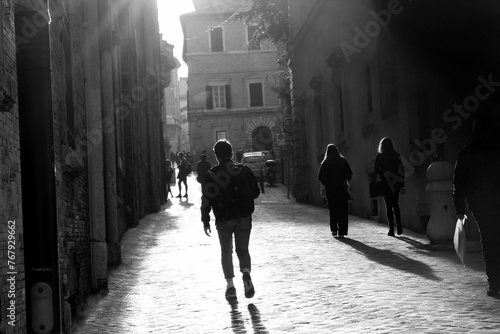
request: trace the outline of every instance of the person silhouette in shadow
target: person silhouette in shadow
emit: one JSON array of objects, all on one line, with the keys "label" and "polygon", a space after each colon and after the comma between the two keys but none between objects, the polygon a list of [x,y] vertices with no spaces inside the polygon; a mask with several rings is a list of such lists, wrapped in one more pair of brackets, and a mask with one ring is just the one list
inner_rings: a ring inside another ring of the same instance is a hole
[{"label": "person silhouette in shadow", "polygon": [[476,119],[473,125],[474,140],[468,145],[459,151],[454,170],[453,189],[453,200],[456,216],[460,219],[464,218],[466,206],[466,200],[476,220],[480,232],[483,255],[486,267],[486,273],[489,285],[487,296],[499,296],[500,288],[500,171],[500,144],[498,135],[500,129],[498,118],[490,114]]}]

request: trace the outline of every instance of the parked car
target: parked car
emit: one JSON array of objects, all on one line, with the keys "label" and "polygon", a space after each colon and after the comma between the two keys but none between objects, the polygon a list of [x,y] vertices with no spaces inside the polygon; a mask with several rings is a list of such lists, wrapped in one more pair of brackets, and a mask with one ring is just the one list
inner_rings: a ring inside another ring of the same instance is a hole
[{"label": "parked car", "polygon": [[261,169],[263,169],[265,162],[269,159],[270,155],[270,151],[260,151],[256,152],[247,152],[243,154],[243,157],[241,163],[250,168],[256,177],[259,178]]}]

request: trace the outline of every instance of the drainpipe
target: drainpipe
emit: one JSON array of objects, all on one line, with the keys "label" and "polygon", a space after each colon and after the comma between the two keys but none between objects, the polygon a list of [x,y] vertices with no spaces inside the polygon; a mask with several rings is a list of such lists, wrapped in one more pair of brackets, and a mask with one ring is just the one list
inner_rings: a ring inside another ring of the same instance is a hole
[{"label": "drainpipe", "polygon": [[15,16],[17,55],[17,68],[20,134],[23,211],[24,253],[26,276],[26,304],[28,333],[59,333],[61,329],[59,269],[58,262],[58,241],[54,152],[53,147],[54,143],[51,82],[49,25],[45,17],[37,12],[29,10],[18,10]]},{"label": "drainpipe", "polygon": [[116,164],[116,149],[114,108],[113,97],[113,79],[112,38],[111,17],[108,2],[108,0],[97,0],[98,17],[99,37],[100,67],[102,119],[103,133],[102,131],[103,141],[105,200],[106,222],[106,235],[108,246],[108,264],[115,265],[121,263],[121,249],[118,224],[117,195],[117,186],[116,181],[117,177]]},{"label": "drainpipe", "polygon": [[104,192],[104,179],[101,110],[101,85],[100,80],[98,39],[99,35],[97,20],[97,6],[96,1],[85,1],[85,27],[83,33],[83,39],[85,56],[86,100],[87,134],[88,175],[89,195],[90,238],[92,285],[92,291],[99,291],[107,289],[108,277],[108,262],[106,236],[106,220]]}]

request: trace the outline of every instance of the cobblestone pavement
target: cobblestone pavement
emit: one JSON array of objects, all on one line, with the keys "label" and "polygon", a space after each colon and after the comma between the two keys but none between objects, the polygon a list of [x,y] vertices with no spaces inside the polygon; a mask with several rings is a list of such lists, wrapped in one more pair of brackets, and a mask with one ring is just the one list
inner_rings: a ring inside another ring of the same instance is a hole
[{"label": "cobblestone pavement", "polygon": [[480,252],[469,254],[469,266],[462,266],[453,250],[431,248],[425,235],[406,231],[402,237],[388,238],[386,227],[382,224],[350,216],[349,235],[345,240],[332,238],[329,232],[328,211],[324,208],[299,204],[286,198],[286,190],[282,185],[266,189],[257,202],[250,245],[256,294],[252,299],[245,299],[240,274],[235,279],[239,302],[230,304],[224,299],[225,284],[220,263],[218,239],[216,232],[210,238],[204,235],[199,213],[200,193],[194,177],[189,177],[190,199],[173,199],[163,206],[161,212],[144,217],[137,228],[127,231],[122,243],[123,264],[109,274],[109,294],[90,298],[88,306],[80,312],[84,319],[75,324],[75,333],[184,333],[189,334],[204,333],[500,333],[500,300],[486,296],[486,280]]}]

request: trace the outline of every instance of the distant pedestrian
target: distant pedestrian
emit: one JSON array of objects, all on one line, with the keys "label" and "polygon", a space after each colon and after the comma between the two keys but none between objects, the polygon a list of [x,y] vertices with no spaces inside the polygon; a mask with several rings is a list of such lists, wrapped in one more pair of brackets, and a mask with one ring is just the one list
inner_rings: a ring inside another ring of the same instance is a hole
[{"label": "distant pedestrian", "polygon": [[500,147],[498,139],[500,128],[495,120],[488,118],[479,118],[474,123],[473,130],[475,138],[472,142],[459,151],[454,171],[454,184],[453,199],[456,214],[459,219],[463,219],[465,214],[465,201],[467,201],[469,208],[473,213],[480,231],[483,255],[486,267],[486,273],[489,283],[488,296],[498,296],[500,289],[500,169]]},{"label": "distant pedestrian", "polygon": [[182,189],[181,184],[184,183],[185,187],[185,194],[183,197],[188,197],[188,193],[187,176],[189,175],[190,171],[190,166],[189,162],[185,159],[184,155],[181,151],[178,155],[179,160],[178,165],[178,169],[179,169],[177,177],[178,179],[178,184],[179,192],[178,196],[175,197],[180,198],[182,197]]},{"label": "distant pedestrian", "polygon": [[205,154],[201,154],[200,159],[201,160],[197,162],[196,168],[197,176],[197,181],[201,184],[203,184],[203,181],[208,171],[210,170],[211,166],[210,161],[209,163],[206,159],[206,155]]},{"label": "distant pedestrian", "polygon": [[170,152],[170,159],[172,166],[173,168],[174,166],[177,162],[177,156],[174,152]]},{"label": "distant pedestrian", "polygon": [[167,199],[166,197],[167,201],[169,192],[173,199],[173,196],[170,184],[172,179],[174,170],[173,170],[172,166],[171,161],[167,159],[165,163],[165,172],[166,186],[167,192],[166,190]]},{"label": "distant pedestrian", "polygon": [[347,182],[352,179],[352,171],[348,162],[340,153],[337,147],[333,144],[328,144],[325,156],[321,164],[318,176],[318,180],[322,183],[323,187],[325,193],[330,214],[330,229],[333,237],[339,236],[341,238],[348,234],[348,201]]},{"label": "distant pedestrian", "polygon": [[192,152],[187,152],[185,155],[186,160],[192,165],[194,162],[193,157],[191,153]]},{"label": "distant pedestrian", "polygon": [[236,290],[233,283],[234,271],[232,258],[233,246],[233,237],[238,258],[240,271],[243,275],[244,292],[247,298],[253,298],[255,291],[250,275],[251,269],[251,259],[248,248],[252,226],[252,214],[254,210],[254,199],[259,196],[259,188],[253,172],[246,166],[232,161],[233,153],[231,144],[224,139],[216,142],[214,146],[214,151],[218,164],[210,169],[203,181],[202,190],[201,218],[204,225],[204,231],[207,236],[211,235],[210,220],[210,213],[212,209],[215,217],[215,223],[218,233],[221,250],[221,260],[223,272],[227,283],[227,288],[225,293],[226,299],[230,300],[236,298]]},{"label": "distant pedestrian", "polygon": [[240,163],[241,163],[243,156],[244,153],[243,152],[242,148],[239,148],[236,154],[237,162]]},{"label": "distant pedestrian", "polygon": [[389,228],[388,236],[394,236],[394,216],[396,219],[397,234],[400,235],[403,233],[399,203],[399,194],[405,194],[404,171],[401,156],[395,149],[392,139],[388,137],[384,137],[379,143],[378,152],[376,156],[374,170],[376,174],[382,183],[382,194],[384,198]]}]

